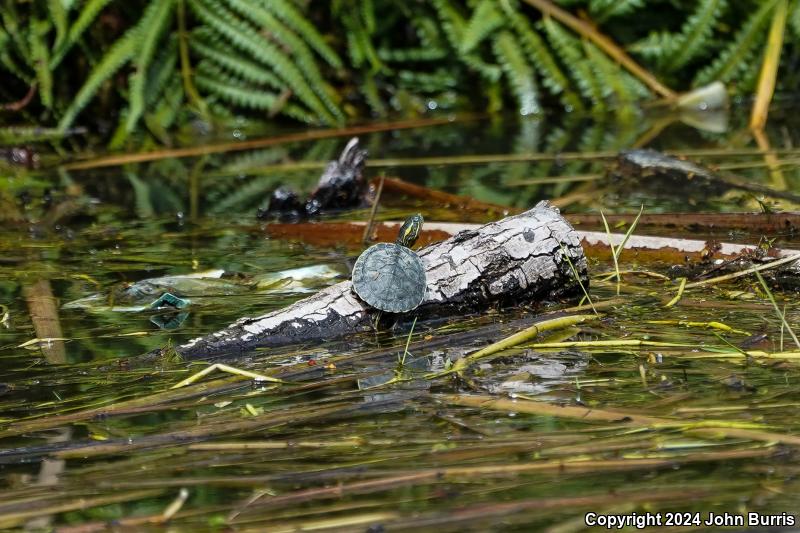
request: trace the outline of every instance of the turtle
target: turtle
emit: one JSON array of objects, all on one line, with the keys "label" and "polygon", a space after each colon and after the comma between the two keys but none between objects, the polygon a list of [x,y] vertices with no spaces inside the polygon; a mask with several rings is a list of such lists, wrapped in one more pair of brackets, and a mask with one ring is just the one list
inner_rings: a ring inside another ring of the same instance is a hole
[{"label": "turtle", "polygon": [[407,219],[401,227],[395,243],[378,243],[365,250],[357,259],[352,272],[352,286],[357,295],[370,306],[379,310],[392,313],[403,313],[413,310],[421,304],[426,292],[426,282],[425,269],[419,256],[409,248],[417,241],[424,220],[421,214],[415,214]]}]

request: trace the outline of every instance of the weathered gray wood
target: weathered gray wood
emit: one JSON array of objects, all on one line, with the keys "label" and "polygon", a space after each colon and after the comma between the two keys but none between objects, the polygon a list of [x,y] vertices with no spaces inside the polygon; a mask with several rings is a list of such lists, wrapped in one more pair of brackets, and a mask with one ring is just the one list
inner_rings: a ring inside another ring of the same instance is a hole
[{"label": "weathered gray wood", "polygon": [[[414,311],[420,318],[481,310],[493,305],[518,305],[553,299],[580,291],[571,268],[562,251],[567,252],[573,265],[587,284],[587,264],[576,232],[554,207],[544,201],[529,211],[482,226],[476,230],[461,232],[446,240],[417,251],[426,269],[427,289],[423,303]],[[204,357],[250,349],[256,346],[279,345],[318,339],[339,337],[372,329],[376,311],[363,304],[353,291],[349,280],[327,288],[287,307],[258,317],[240,319],[223,330],[192,340],[176,349],[186,357]]]}]

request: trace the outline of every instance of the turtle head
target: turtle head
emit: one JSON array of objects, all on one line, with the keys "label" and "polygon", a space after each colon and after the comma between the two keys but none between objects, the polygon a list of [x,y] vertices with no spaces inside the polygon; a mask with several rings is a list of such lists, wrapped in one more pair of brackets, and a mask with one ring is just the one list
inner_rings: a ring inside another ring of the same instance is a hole
[{"label": "turtle head", "polygon": [[421,214],[415,214],[407,219],[401,227],[398,236],[395,243],[409,248],[413,246],[419,236],[424,220]]}]

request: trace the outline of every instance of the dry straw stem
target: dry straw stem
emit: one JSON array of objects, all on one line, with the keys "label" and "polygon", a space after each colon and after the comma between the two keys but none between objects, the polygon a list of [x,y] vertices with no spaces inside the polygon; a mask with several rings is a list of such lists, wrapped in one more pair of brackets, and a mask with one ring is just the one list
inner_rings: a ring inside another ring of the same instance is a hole
[{"label": "dry straw stem", "polygon": [[759,272],[755,272],[756,275],[760,283],[775,311],[782,323],[782,334],[784,328],[786,329],[798,348],[800,348],[800,342],[786,319],[784,313],[779,308],[766,282]]},{"label": "dry straw stem", "polygon": [[234,375],[240,376],[258,381],[277,383],[285,383],[284,381],[274,377],[264,375],[230,366],[222,363],[215,363],[198,372],[176,384],[171,387],[173,389],[180,388],[194,383],[203,377],[217,370]]},{"label": "dry straw stem", "polygon": [[569,255],[561,242],[558,242],[564,257],[566,259],[569,266],[584,295],[590,306],[595,315],[599,315],[599,314],[587,290],[582,281],[580,276]]},{"label": "dry straw stem", "polygon": [[628,412],[572,406],[562,406],[536,401],[522,401],[510,399],[499,399],[491,396],[477,395],[435,395],[436,398],[449,404],[494,410],[574,419],[596,422],[611,422],[634,426],[643,426],[654,429],[678,429],[693,435],[712,439],[739,438],[763,442],[771,445],[777,443],[795,446],[800,446],[800,436],[778,433],[754,428],[754,424],[742,424],[737,422],[708,420],[694,421],[656,417]]},{"label": "dry straw stem", "polygon": [[645,323],[651,324],[672,325],[691,327],[697,327],[720,330],[730,333],[735,333],[749,336],[751,333],[741,330],[735,329],[721,322],[715,321],[702,322],[698,321],[676,320],[649,320]]},{"label": "dry straw stem", "polygon": [[621,243],[615,247],[612,242],[611,233],[608,223],[602,211],[601,210],[600,214],[608,239],[608,245],[611,249],[615,272],[611,277],[616,277],[616,293],[618,297],[620,293],[621,273],[619,267],[618,260],[621,253],[634,231],[643,212],[644,205],[641,205],[639,212],[627,230]]},{"label": "dry straw stem", "polygon": [[769,106],[774,93],[781,52],[784,40],[784,33],[788,12],[788,0],[780,0],[774,9],[772,21],[759,79],[756,95],[751,114],[750,128],[762,130],[766,124]]},{"label": "dry straw stem", "polygon": [[782,265],[791,263],[800,259],[800,254],[785,257],[771,262],[746,269],[741,271],[691,283],[685,285],[685,289],[697,288],[702,286],[713,285],[723,281],[727,281],[765,270],[777,267]]},{"label": "dry straw stem", "polygon": [[663,306],[666,308],[670,308],[677,304],[681,299],[685,289],[687,282],[687,277],[681,277],[680,282],[677,293],[674,298],[671,299],[668,303]]},{"label": "dry straw stem", "polygon": [[116,493],[92,498],[78,497],[64,501],[58,501],[42,506],[27,504],[24,509],[7,511],[0,515],[0,528],[9,528],[17,526],[27,519],[58,514],[121,503],[130,502],[159,496],[165,491],[161,489],[153,489],[149,490],[141,490]]},{"label": "dry straw stem", "polygon": [[473,120],[478,119],[478,115],[466,114],[455,117],[412,119],[376,124],[370,124],[340,128],[329,128],[310,130],[258,139],[153,151],[134,154],[124,154],[108,156],[65,164],[60,167],[65,170],[81,170],[131,164],[173,158],[193,157],[202,155],[247,150],[288,143],[359,135],[376,132],[451,124],[456,121]]},{"label": "dry straw stem", "polygon": [[529,340],[546,331],[551,331],[570,327],[591,320],[599,319],[598,315],[570,315],[541,321],[536,324],[460,359],[456,361],[450,369],[441,373],[433,374],[427,377],[431,378],[455,372],[460,372],[478,360],[485,358]]},{"label": "dry straw stem", "polygon": [[697,347],[696,343],[679,343],[663,342],[634,339],[625,339],[621,340],[574,341],[564,342],[552,342],[531,344],[528,348],[535,349],[553,349],[576,348],[639,348],[648,347],[671,348],[678,348]]}]

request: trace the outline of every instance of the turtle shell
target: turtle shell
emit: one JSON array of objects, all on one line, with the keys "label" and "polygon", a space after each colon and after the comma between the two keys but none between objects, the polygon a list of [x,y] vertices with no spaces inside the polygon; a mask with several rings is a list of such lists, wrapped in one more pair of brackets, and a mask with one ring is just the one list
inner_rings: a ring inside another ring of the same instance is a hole
[{"label": "turtle shell", "polygon": [[361,254],[354,265],[352,276],[353,287],[358,296],[369,305],[384,311],[396,313],[407,312],[419,306],[424,297],[426,289],[425,271],[421,261],[417,254],[406,247],[392,243],[380,243],[372,246]]}]

